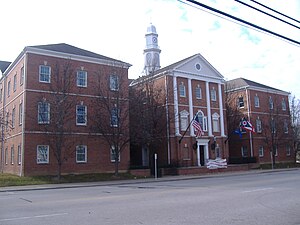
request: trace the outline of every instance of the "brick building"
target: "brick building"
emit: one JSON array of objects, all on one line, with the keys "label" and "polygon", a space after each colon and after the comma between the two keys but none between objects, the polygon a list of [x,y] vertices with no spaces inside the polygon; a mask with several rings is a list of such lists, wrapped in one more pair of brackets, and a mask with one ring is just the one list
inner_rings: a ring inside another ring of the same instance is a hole
[{"label": "brick building", "polygon": [[[196,54],[163,68],[160,68],[159,58],[160,50],[158,44],[157,35],[155,27],[151,24],[147,29],[146,38],[146,49],[144,50],[145,68],[145,75],[136,80],[131,83],[130,88],[138,100],[136,92],[142,91],[145,97],[147,94],[145,90],[151,89],[150,93],[161,107],[160,114],[155,117],[163,117],[155,123],[161,125],[163,129],[161,134],[164,138],[159,146],[155,146],[155,149],[149,149],[150,143],[142,143],[142,145],[132,146],[132,164],[147,166],[153,158],[153,153],[157,153],[159,164],[165,166],[205,166],[208,159],[214,159],[217,157],[228,158],[228,147],[224,142],[227,136],[226,117],[224,102],[224,80],[222,75],[200,54]],[[198,118],[204,133],[201,137],[196,137],[193,126],[188,126],[198,112]],[[138,125],[131,124],[132,128],[141,127],[147,122],[147,118]],[[152,137],[150,131],[143,135]],[[131,120],[131,123],[140,122]],[[153,126],[146,129],[153,129]],[[165,121],[166,127],[162,122]],[[149,88],[150,84],[153,89]],[[141,112],[146,110],[138,110]]]},{"label": "brick building", "polygon": [[[294,162],[295,156],[292,143],[292,133],[290,117],[289,100],[289,93],[258,83],[242,78],[238,78],[227,82],[226,83],[226,94],[228,125],[229,133],[231,133],[229,140],[229,154],[232,159],[245,159],[250,157],[253,160],[261,164],[270,164],[273,162],[290,163]],[[240,119],[244,117],[255,127],[255,133],[243,132],[241,138],[237,135],[232,135],[232,132],[239,127]]]},{"label": "brick building", "polygon": [[[115,129],[119,128],[120,108],[128,110],[128,70],[130,64],[69,45],[65,44],[48,45],[25,47],[16,59],[8,66],[0,80],[0,93],[2,129],[1,156],[1,172],[12,173],[20,175],[32,175],[57,174],[60,163],[61,173],[78,173],[109,172],[114,171],[115,152],[113,144],[109,144],[103,132],[96,125],[100,121],[99,114],[106,120],[108,127]],[[129,146],[127,143],[121,153],[119,161],[119,169],[127,171],[129,164]],[[129,136],[129,130],[128,126],[124,128],[123,136]],[[121,122],[129,124],[128,117]],[[106,111],[100,106],[107,103]]]}]

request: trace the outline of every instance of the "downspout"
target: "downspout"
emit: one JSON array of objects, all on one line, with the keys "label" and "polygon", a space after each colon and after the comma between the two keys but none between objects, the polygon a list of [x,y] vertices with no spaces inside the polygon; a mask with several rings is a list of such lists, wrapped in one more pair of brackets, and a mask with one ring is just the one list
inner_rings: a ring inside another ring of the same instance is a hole
[{"label": "downspout", "polygon": [[[248,103],[252,102],[250,100],[250,95],[248,95],[248,91],[247,87],[245,88],[246,90],[247,107],[248,105],[247,109],[247,113],[249,122],[252,122],[250,121],[250,117],[251,105]],[[252,136],[252,132],[249,132],[250,138],[250,152],[252,158],[253,156],[253,151]]]},{"label": "downspout", "polygon": [[167,148],[168,162],[169,166],[171,164],[171,160],[170,145],[170,141],[169,128],[170,130],[169,125],[169,113],[168,106],[169,108],[168,103],[168,88],[167,81],[168,83],[167,76],[166,74],[165,77],[165,91],[166,95],[165,99],[166,111],[167,127]]},{"label": "downspout", "polygon": [[[5,172],[4,171],[5,158],[4,147],[4,123],[1,127],[1,161],[1,173]],[[6,80],[6,75],[3,74],[4,77],[3,82],[3,88],[2,98],[3,105],[2,110],[3,116],[2,114],[3,119],[2,117],[3,122],[5,121],[6,117],[5,109],[6,101],[6,84],[7,78]]]}]

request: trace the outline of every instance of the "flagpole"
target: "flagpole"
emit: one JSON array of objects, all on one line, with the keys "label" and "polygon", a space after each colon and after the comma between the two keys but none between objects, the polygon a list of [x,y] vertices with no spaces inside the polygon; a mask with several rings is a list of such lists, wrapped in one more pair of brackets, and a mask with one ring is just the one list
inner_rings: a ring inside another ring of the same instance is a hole
[{"label": "flagpole", "polygon": [[188,129],[190,128],[191,124],[198,114],[198,111],[190,122],[188,126],[183,134],[179,140],[179,144],[180,144]]}]

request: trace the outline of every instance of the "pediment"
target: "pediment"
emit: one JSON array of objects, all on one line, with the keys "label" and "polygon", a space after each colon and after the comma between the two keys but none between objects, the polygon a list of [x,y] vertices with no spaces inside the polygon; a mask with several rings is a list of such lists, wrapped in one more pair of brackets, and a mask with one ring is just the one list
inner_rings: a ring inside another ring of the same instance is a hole
[{"label": "pediment", "polygon": [[203,77],[221,80],[225,79],[201,54],[197,54],[193,56],[179,62],[173,69],[177,72],[186,74],[191,75],[199,76],[199,77],[203,76]]}]

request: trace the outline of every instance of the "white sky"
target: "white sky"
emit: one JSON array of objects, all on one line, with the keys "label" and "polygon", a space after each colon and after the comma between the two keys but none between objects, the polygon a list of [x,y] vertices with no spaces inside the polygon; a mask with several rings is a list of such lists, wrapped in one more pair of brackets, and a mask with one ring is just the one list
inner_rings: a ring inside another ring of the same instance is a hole
[{"label": "white sky", "polygon": [[[0,60],[7,61],[13,61],[25,46],[48,44],[65,43],[100,54],[127,62],[133,65],[129,70],[129,78],[136,78],[141,74],[143,67],[143,51],[145,47],[145,35],[147,26],[152,22],[156,27],[158,34],[158,43],[161,49],[161,66],[164,67],[197,53],[202,54],[227,80],[242,77],[289,92],[300,99],[300,45],[290,44],[286,42],[254,30],[246,28],[202,10],[200,10],[175,0],[59,0],[44,1],[34,0],[10,0],[1,2],[0,23],[1,30],[0,43]],[[300,42],[300,29],[294,28],[267,17],[232,0],[197,0],[238,17],[289,37]],[[262,3],[294,18],[300,21],[300,0],[257,0]],[[243,0],[243,2],[252,3],[248,0]],[[300,23],[293,22],[299,27]]]}]

